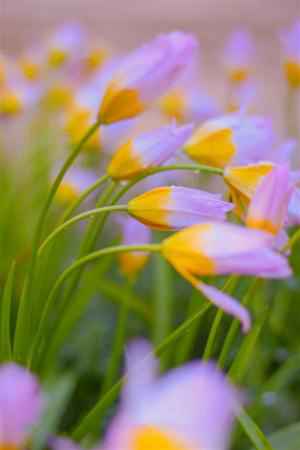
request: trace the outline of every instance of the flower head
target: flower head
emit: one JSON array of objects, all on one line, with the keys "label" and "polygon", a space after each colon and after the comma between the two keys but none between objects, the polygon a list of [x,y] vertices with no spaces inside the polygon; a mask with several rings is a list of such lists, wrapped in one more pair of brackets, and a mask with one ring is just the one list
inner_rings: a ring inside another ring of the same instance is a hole
[{"label": "flower head", "polygon": [[40,416],[42,408],[42,398],[38,383],[34,376],[23,368],[14,364],[5,364],[0,367],[0,449],[7,449],[23,448],[25,442],[29,436],[30,429],[38,420]]},{"label": "flower head", "polygon": [[74,200],[79,196],[81,192],[88,188],[92,183],[96,181],[96,175],[92,171],[80,169],[74,167],[68,171],[64,179],[60,185],[57,194],[58,200],[63,203],[68,203]]},{"label": "flower head", "polygon": [[63,67],[67,63],[76,55],[80,55],[85,45],[86,38],[84,30],[78,24],[74,23],[67,23],[58,29],[50,38],[48,44],[48,63],[51,68],[56,69]]},{"label": "flower head", "polygon": [[99,115],[102,124],[107,124],[134,117],[144,111],[148,106],[152,102],[162,95],[178,77],[189,63],[194,53],[197,46],[194,36],[179,32],[175,32],[165,35],[159,36],[149,43],[136,50],[125,59],[116,70],[106,89],[100,108]]},{"label": "flower head", "polygon": [[[148,227],[128,216],[121,218],[119,222],[121,226],[122,242],[123,245],[146,244],[151,241],[151,232]],[[129,278],[135,277],[139,271],[143,268],[147,261],[149,256],[149,252],[136,252],[133,251],[129,252],[120,253],[119,258],[120,269],[123,274]]]},{"label": "flower head", "polygon": [[277,165],[261,180],[253,196],[248,210],[246,222],[247,226],[269,232],[276,235],[283,227],[287,217],[288,207],[294,188],[290,181],[290,175],[288,165]]},{"label": "flower head", "polygon": [[234,83],[239,83],[243,82],[248,78],[252,68],[254,52],[254,46],[251,35],[247,31],[243,30],[237,30],[231,34],[224,51],[224,59],[225,65],[228,75],[230,81]]},{"label": "flower head", "polygon": [[136,197],[128,202],[128,210],[134,217],[145,224],[158,229],[177,229],[210,220],[225,220],[227,212],[231,210],[233,206],[231,203],[223,201],[220,195],[214,194],[196,189],[177,186],[164,186],[155,188]]},{"label": "flower head", "polygon": [[300,87],[300,20],[294,24],[292,28],[283,32],[281,36],[281,41],[283,56],[284,73],[288,82],[292,87],[296,88]]},{"label": "flower head", "polygon": [[206,164],[216,167],[223,168],[229,165],[248,164],[263,160],[266,153],[270,148],[273,143],[273,130],[270,121],[261,117],[248,117],[238,114],[232,114],[218,118],[209,120],[199,127],[185,144],[184,149],[188,156],[199,163]]},{"label": "flower head", "polygon": [[269,249],[272,240],[269,234],[226,223],[211,222],[192,226],[176,233],[163,241],[161,250],[163,255],[174,267],[180,273],[215,304],[236,317],[241,321],[245,332],[250,328],[250,320],[248,311],[232,298],[213,287],[207,285],[195,278],[196,274],[201,276],[233,273],[237,274],[254,275],[269,278],[279,278],[289,276],[291,272],[286,259]]},{"label": "flower head", "polygon": [[274,164],[268,161],[255,164],[251,164],[242,166],[237,166],[227,167],[224,171],[224,179],[229,188],[230,195],[235,205],[235,211],[240,217],[244,217],[250,201],[263,177],[273,170]]},{"label": "flower head", "polygon": [[[157,449],[180,450],[203,449],[226,450],[228,446],[234,418],[238,412],[240,397],[238,393],[230,384],[221,372],[211,363],[194,362],[173,370],[161,378],[157,378],[157,365],[148,343],[144,341],[135,341],[127,348],[126,380],[120,409],[109,428],[104,443],[104,450],[142,450]],[[185,412],[182,415],[182,405],[186,405]]]},{"label": "flower head", "polygon": [[137,138],[129,140],[119,147],[112,159],[108,167],[107,171],[110,176],[115,179],[129,179],[141,173],[149,168],[157,166],[163,163],[172,157],[176,151],[180,149],[189,137],[192,131],[192,125],[186,125],[179,128],[173,124],[168,126],[162,127],[152,132],[140,134]]}]

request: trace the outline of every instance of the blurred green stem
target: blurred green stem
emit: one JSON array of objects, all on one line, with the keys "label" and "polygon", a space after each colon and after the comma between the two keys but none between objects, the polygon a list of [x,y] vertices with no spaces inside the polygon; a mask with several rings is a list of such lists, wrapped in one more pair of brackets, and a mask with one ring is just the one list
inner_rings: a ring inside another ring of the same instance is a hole
[{"label": "blurred green stem", "polygon": [[38,329],[31,349],[29,361],[28,360],[29,366],[32,366],[32,360],[36,355],[37,347],[43,335],[43,331],[47,329],[46,325],[51,308],[62,285],[65,281],[73,272],[89,263],[107,255],[131,251],[140,251],[157,252],[161,249],[159,244],[145,244],[143,245],[122,245],[104,248],[89,254],[77,260],[64,271],[58,278],[51,291],[46,301],[41,318],[38,325]]},{"label": "blurred green stem", "polygon": [[41,245],[38,251],[38,256],[40,256],[47,245],[56,237],[61,233],[71,226],[79,222],[95,216],[109,212],[124,212],[128,210],[127,205],[112,205],[109,206],[98,208],[87,211],[75,216],[63,223],[54,230],[45,240]]}]

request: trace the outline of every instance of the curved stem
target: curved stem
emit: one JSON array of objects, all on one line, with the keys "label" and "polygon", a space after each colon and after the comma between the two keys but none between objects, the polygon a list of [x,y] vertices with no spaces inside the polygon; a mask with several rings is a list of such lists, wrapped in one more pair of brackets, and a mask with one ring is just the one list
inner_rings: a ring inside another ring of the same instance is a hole
[{"label": "curved stem", "polygon": [[288,250],[291,250],[296,243],[300,238],[300,228],[299,228],[288,241],[282,249],[283,253],[284,252]]},{"label": "curved stem", "polygon": [[65,212],[62,217],[60,221],[60,223],[62,223],[69,219],[72,215],[73,213],[88,196],[96,190],[103,184],[110,179],[110,175],[106,174],[101,177],[95,181],[92,185],[82,192],[80,196],[74,200],[67,210]]},{"label": "curved stem", "polygon": [[67,228],[76,223],[89,218],[106,212],[127,211],[128,209],[127,205],[113,205],[100,208],[96,208],[82,213],[70,219],[63,223],[54,230],[46,239],[41,245],[38,251],[38,255],[39,257],[47,245],[58,235],[67,229]]},{"label": "curved stem", "polygon": [[74,271],[83,266],[104,256],[117,253],[130,252],[130,251],[157,252],[160,250],[160,244],[146,244],[142,245],[121,245],[117,246],[109,247],[96,251],[85,256],[77,260],[66,269],[60,276],[57,280],[52,289],[46,301],[42,316],[40,320],[37,332],[32,345],[30,358],[29,365],[32,366],[32,359],[34,354],[37,349],[36,348],[42,336],[43,329],[46,325],[48,317],[49,312],[57,294],[61,286],[64,282]]}]

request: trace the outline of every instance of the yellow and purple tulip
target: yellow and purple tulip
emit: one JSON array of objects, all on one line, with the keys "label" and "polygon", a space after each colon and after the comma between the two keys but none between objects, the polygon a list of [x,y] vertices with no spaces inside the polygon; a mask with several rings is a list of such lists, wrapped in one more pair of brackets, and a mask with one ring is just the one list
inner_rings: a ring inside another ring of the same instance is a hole
[{"label": "yellow and purple tulip", "polygon": [[207,192],[191,188],[176,186],[165,186],[155,188],[140,195],[134,198],[128,202],[128,210],[130,214],[143,223],[153,228],[165,230],[178,229],[206,221],[224,221],[227,213],[234,207],[231,203],[222,200],[220,195]]},{"label": "yellow and purple tulip", "polygon": [[141,173],[147,169],[161,165],[172,157],[184,144],[190,136],[192,131],[192,125],[187,125],[179,127],[172,123],[171,125],[162,127],[151,132],[141,134],[137,137],[129,140],[119,147],[112,159],[108,167],[107,172],[113,179],[129,179]]},{"label": "yellow and purple tulip", "polygon": [[0,366],[0,448],[6,450],[23,449],[29,437],[30,429],[37,423],[41,416],[43,400],[41,392],[36,378],[25,369],[15,364],[11,363]]},{"label": "yellow and purple tulip", "polygon": [[111,80],[108,84],[99,111],[99,118],[102,124],[107,124],[134,117],[146,110],[149,105],[167,91],[180,75],[185,68],[190,62],[194,54],[197,47],[197,43],[194,37],[188,34],[180,32],[174,32],[168,34],[159,36],[149,43],[144,45],[125,58],[113,75]]},{"label": "yellow and purple tulip", "polygon": [[224,180],[228,186],[231,199],[235,205],[235,211],[239,217],[244,218],[251,199],[255,193],[257,187],[262,180],[274,167],[274,163],[270,161],[262,162],[261,163],[244,165],[245,166],[233,166],[225,168],[224,173]]},{"label": "yellow and purple tulip", "polygon": [[283,65],[285,76],[287,80],[291,87],[296,88],[300,88],[300,21],[298,21],[288,30],[284,31],[281,35],[281,41],[283,56]]},{"label": "yellow and purple tulip", "polygon": [[285,258],[271,250],[272,238],[270,234],[236,225],[219,222],[212,222],[192,226],[176,233],[162,242],[161,252],[176,270],[215,304],[226,312],[234,316],[240,320],[244,331],[248,331],[250,327],[250,316],[246,309],[231,297],[212,286],[207,285],[197,279],[195,275],[204,276],[210,276],[230,274],[253,275],[265,278],[281,278],[290,276],[291,271]]},{"label": "yellow and purple tulip", "polygon": [[[221,450],[227,450],[235,416],[239,413],[241,396],[225,377],[212,363],[194,362],[173,370],[159,378],[157,364],[152,352],[151,346],[145,341],[141,340],[130,343],[126,353],[126,375],[120,407],[106,434],[102,448],[106,450],[198,450],[202,449]],[[185,413],[182,412],[182,405],[185,405]]]},{"label": "yellow and purple tulip", "polygon": [[[141,223],[134,219],[129,216],[119,218],[119,222],[121,226],[122,244],[124,245],[143,244],[148,244],[151,240],[151,233],[150,229]],[[136,252],[133,251],[129,252],[124,252],[119,255],[119,263],[121,272],[127,277],[131,278],[135,277],[140,270],[144,267],[147,261],[149,256],[149,252]]]},{"label": "yellow and purple tulip", "polygon": [[271,122],[266,118],[255,116],[245,116],[241,114],[230,114],[218,118],[209,120],[195,130],[192,136],[185,144],[184,150],[190,158],[200,163],[216,167],[223,168],[229,165],[240,165],[253,163],[267,159],[267,155],[272,147],[274,138],[274,134]]},{"label": "yellow and purple tulip", "polygon": [[247,215],[246,223],[248,227],[259,229],[270,233],[276,235],[281,231],[286,222],[289,204],[293,193],[294,187],[290,180],[290,172],[287,164],[275,166],[260,182],[251,200]]},{"label": "yellow and purple tulip", "polygon": [[76,58],[80,59],[86,46],[86,36],[85,32],[79,24],[75,23],[65,23],[62,27],[58,28],[54,34],[50,38],[47,44],[48,55],[47,55],[49,68],[59,69]]},{"label": "yellow and purple tulip", "polygon": [[224,51],[224,61],[229,80],[233,83],[239,83],[243,82],[248,79],[250,74],[252,70],[254,53],[254,46],[252,38],[250,34],[245,30],[237,30],[231,34]]}]

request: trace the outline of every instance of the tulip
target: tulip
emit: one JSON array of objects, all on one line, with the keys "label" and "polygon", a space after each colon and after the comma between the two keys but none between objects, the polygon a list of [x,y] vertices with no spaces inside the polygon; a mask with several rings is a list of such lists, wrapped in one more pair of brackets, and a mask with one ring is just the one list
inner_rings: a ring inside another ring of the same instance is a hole
[{"label": "tulip", "polygon": [[81,169],[73,167],[70,171],[68,171],[64,179],[60,185],[57,194],[58,199],[62,203],[69,203],[73,201],[86,189],[92,184],[96,181],[96,175],[91,171]]},{"label": "tulip", "polygon": [[113,179],[123,180],[132,178],[149,168],[158,166],[165,162],[172,157],[177,150],[179,150],[190,136],[192,129],[192,125],[187,125],[180,127],[172,124],[148,133],[143,133],[134,139],[130,139],[118,148],[108,167],[107,172]]},{"label": "tulip", "polygon": [[149,43],[141,47],[128,56],[120,65],[116,70],[107,86],[99,111],[99,118],[102,124],[107,124],[134,117],[146,110],[149,105],[167,91],[180,75],[185,68],[190,62],[195,52],[197,45],[195,38],[193,36],[180,32],[174,32],[169,34],[160,36]]},{"label": "tulip", "polygon": [[205,221],[213,220],[220,221],[225,220],[227,212],[231,210],[233,206],[231,203],[221,200],[221,195],[213,194],[197,189],[175,186],[157,187],[134,198],[128,202],[128,210],[136,219],[153,228],[165,230],[174,229],[178,229]]},{"label": "tulip", "polygon": [[267,159],[266,155],[273,143],[274,135],[270,121],[262,117],[255,116],[251,117],[244,116],[240,114],[230,114],[225,116],[209,120],[195,130],[192,136],[185,144],[184,149],[188,156],[199,163],[221,168],[225,168],[229,165],[238,165],[254,163]]},{"label": "tulip", "polygon": [[284,72],[287,80],[291,87],[296,88],[300,88],[300,21],[297,21],[294,25],[290,30],[287,30],[282,33],[281,38],[283,57]]},{"label": "tulip", "polygon": [[[131,343],[126,352],[126,379],[120,407],[105,436],[103,448],[107,450],[145,450],[156,449],[181,450],[202,449],[227,450],[234,419],[239,410],[240,396],[238,392],[212,363],[196,362],[190,363],[180,368],[174,369],[160,378],[157,377],[157,363],[147,342],[140,340]],[[185,409],[183,414],[183,404]]]},{"label": "tulip", "polygon": [[244,332],[250,329],[250,317],[248,311],[230,296],[213,287],[205,284],[197,279],[196,275],[204,276],[223,275],[231,273],[245,275],[253,275],[265,278],[280,278],[287,277],[292,273],[285,258],[269,249],[273,239],[270,234],[227,223],[210,222],[192,226],[176,233],[162,242],[161,252],[164,256],[178,272],[215,304],[226,312],[233,315],[241,321]]},{"label": "tulip", "polygon": [[254,47],[251,35],[247,31],[243,30],[237,30],[231,34],[224,51],[224,61],[228,75],[229,79],[232,83],[239,83],[243,82],[248,79],[250,73],[253,65]]},{"label": "tulip", "polygon": [[30,429],[40,418],[42,410],[42,397],[38,383],[35,377],[23,368],[12,363],[0,366],[0,449],[20,449],[25,448],[25,444],[29,437]]}]

